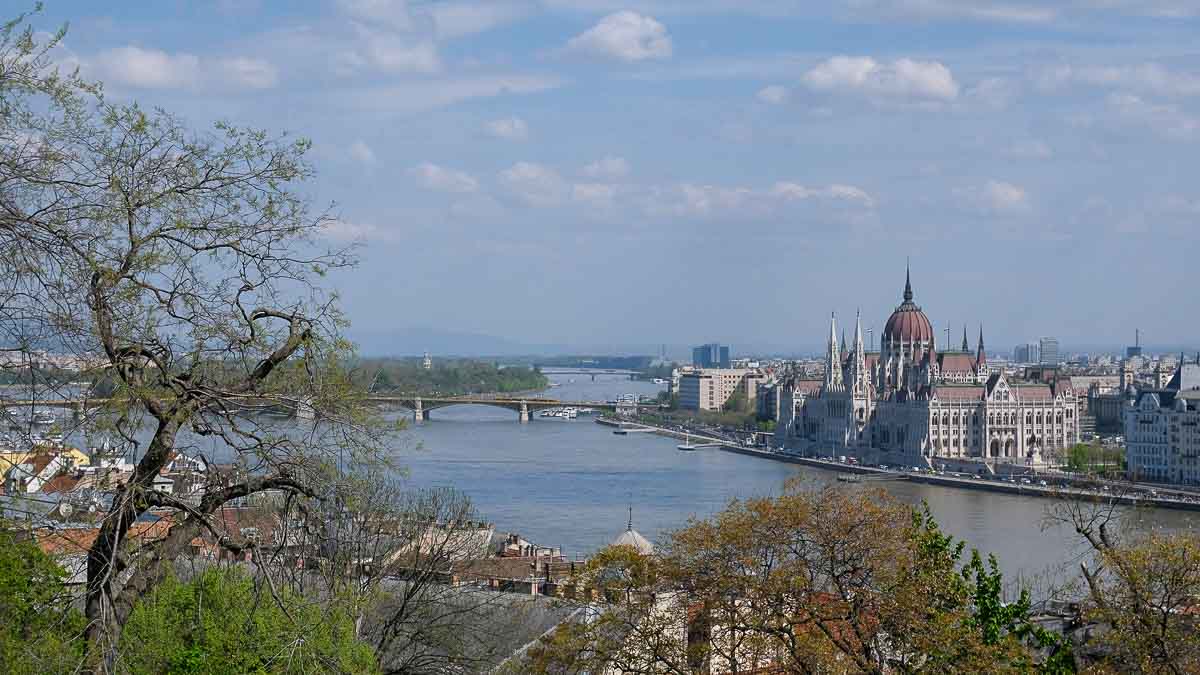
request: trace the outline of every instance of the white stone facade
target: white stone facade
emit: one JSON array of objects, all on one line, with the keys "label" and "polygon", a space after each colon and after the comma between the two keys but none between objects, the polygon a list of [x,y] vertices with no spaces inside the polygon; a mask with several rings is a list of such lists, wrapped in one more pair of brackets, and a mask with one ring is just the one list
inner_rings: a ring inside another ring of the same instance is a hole
[{"label": "white stone facade", "polygon": [[1011,383],[1001,372],[991,372],[986,360],[982,331],[974,355],[968,350],[965,333],[961,349],[939,350],[931,323],[912,301],[911,284],[906,284],[904,301],[887,321],[880,352],[867,352],[863,347],[861,320],[857,321],[855,341],[844,358],[835,339],[836,327],[831,320],[825,376],[818,389],[800,392],[804,381],[784,382],[784,398],[799,402],[791,419],[781,419],[783,441],[823,454],[857,456],[865,461],[902,465],[933,465],[940,458],[1036,466],[1063,455],[1079,439],[1078,400],[1068,377],[1058,378],[1051,382]]}]

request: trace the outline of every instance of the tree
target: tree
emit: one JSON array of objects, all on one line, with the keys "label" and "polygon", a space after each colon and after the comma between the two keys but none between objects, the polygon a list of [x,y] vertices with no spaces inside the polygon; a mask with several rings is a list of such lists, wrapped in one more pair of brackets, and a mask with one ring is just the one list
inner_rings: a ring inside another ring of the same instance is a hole
[{"label": "tree", "polygon": [[151,593],[138,600],[121,636],[118,667],[128,673],[377,673],[372,647],[356,639],[353,619],[338,601],[319,604],[284,590],[273,597],[261,579],[257,581],[237,568],[211,568],[186,583],[169,574]]},{"label": "tree", "polygon": [[1195,619],[1200,608],[1200,539],[1190,530],[1172,533],[1123,531],[1124,519],[1115,499],[1089,499],[1066,497],[1049,510],[1048,519],[1071,527],[1091,548],[1093,559],[1081,563],[1082,592],[1069,588],[1065,591],[1081,599],[1079,636],[1090,670],[1097,672],[1168,673],[1176,674],[1200,672],[1200,636]]},{"label": "tree", "polygon": [[693,672],[706,668],[716,672],[825,672],[1028,672],[1036,669],[1033,646],[1046,648],[1070,665],[1070,652],[1028,623],[1028,596],[1007,604],[1001,601],[1001,576],[993,560],[986,568],[977,553],[963,565],[963,544],[942,533],[927,511],[916,511],[877,491],[807,490],[793,482],[781,496],[732,502],[723,512],[673,533],[659,554],[644,557],[631,549],[609,551],[593,561],[578,584],[592,590],[585,597],[607,599],[597,616],[565,626],[532,650],[524,666],[536,672],[584,672],[610,668],[629,673]]},{"label": "tree", "polygon": [[[201,533],[214,531],[213,514],[226,503],[265,491],[285,493],[296,514],[328,493],[344,466],[374,463],[387,430],[371,414],[345,368],[349,346],[339,335],[344,322],[334,297],[320,286],[325,273],[354,264],[351,250],[328,248],[323,234],[330,218],[312,212],[299,187],[314,172],[305,159],[310,143],[218,122],[209,132],[195,133],[167,112],[108,102],[99,87],[54,70],[49,51],[63,33],[39,45],[23,16],[5,25],[0,35],[0,293],[0,346],[25,357],[44,351],[71,355],[113,379],[112,397],[92,401],[88,422],[136,447],[139,460],[130,480],[119,488],[87,556],[86,613],[90,668],[104,671],[112,666],[121,630],[137,603],[164,579],[172,562]],[[217,441],[235,469],[211,472],[192,503],[153,491],[152,482],[176,452],[207,450],[196,438]],[[163,537],[131,545],[130,527],[152,508],[172,524]],[[298,432],[247,413],[264,408],[312,411],[313,423]],[[226,533],[218,541],[229,550],[246,550],[255,544]]]},{"label": "tree", "polygon": [[29,540],[0,523],[0,594],[0,660],[6,672],[16,675],[69,672],[78,665],[82,652],[83,615],[71,606],[71,596],[64,584],[67,573]]}]

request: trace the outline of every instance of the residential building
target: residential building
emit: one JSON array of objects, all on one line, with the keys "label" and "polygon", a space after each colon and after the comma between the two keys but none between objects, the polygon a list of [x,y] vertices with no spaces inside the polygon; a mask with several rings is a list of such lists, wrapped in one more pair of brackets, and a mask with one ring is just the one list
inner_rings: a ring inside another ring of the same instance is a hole
[{"label": "residential building", "polygon": [[748,405],[754,406],[760,379],[756,371],[748,369],[695,369],[681,374],[679,389],[679,405],[682,409],[698,411],[714,411],[721,410],[729,399],[737,392],[745,394]]},{"label": "residential building", "polygon": [[1133,479],[1189,485],[1200,485],[1200,355],[1195,363],[1185,363],[1181,359],[1167,385],[1160,389],[1144,389],[1138,393],[1124,413],[1127,471]]}]

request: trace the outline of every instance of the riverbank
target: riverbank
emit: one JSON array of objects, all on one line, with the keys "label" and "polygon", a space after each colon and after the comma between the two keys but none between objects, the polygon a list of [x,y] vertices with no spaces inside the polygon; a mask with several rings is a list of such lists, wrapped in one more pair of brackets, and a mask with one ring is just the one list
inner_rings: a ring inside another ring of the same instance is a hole
[{"label": "riverbank", "polygon": [[950,488],[1001,493],[1028,497],[1058,499],[1084,499],[1131,506],[1160,508],[1184,511],[1200,512],[1200,502],[1151,496],[1111,493],[1101,490],[1090,490],[1052,486],[1044,486],[1015,482],[957,477],[927,473],[897,471],[771,451],[736,445],[722,439],[701,436],[640,423],[621,422],[600,417],[596,423],[617,427],[624,425],[639,427],[649,433],[676,438],[688,438],[702,440],[706,443],[719,443],[719,450],[781,462],[803,465],[839,473],[873,476],[878,480],[900,480]]}]

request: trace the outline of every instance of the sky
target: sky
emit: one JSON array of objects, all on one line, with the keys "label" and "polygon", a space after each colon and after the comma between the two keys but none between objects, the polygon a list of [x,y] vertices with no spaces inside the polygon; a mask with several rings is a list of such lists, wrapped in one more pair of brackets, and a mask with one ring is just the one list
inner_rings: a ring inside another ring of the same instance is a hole
[{"label": "sky", "polygon": [[1200,344],[1200,191],[1196,182],[1200,142],[1200,0],[624,0],[409,0],[113,2],[50,0],[35,24],[46,31],[70,22],[63,53],[114,98],[165,107],[199,130],[224,119],[312,140],[316,177],[304,189],[318,207],[333,203],[329,240],[361,243],[359,268],[332,277],[365,352],[411,352],[414,330],[435,344],[441,334],[482,334],[530,345],[608,346],[721,342],[812,349],[823,343],[831,314],[878,329],[901,298],[906,260],[911,261],[914,292],[941,335],[984,328],[990,349],[1055,334],[1066,348],[1130,343],[1136,326],[1149,344]]}]

